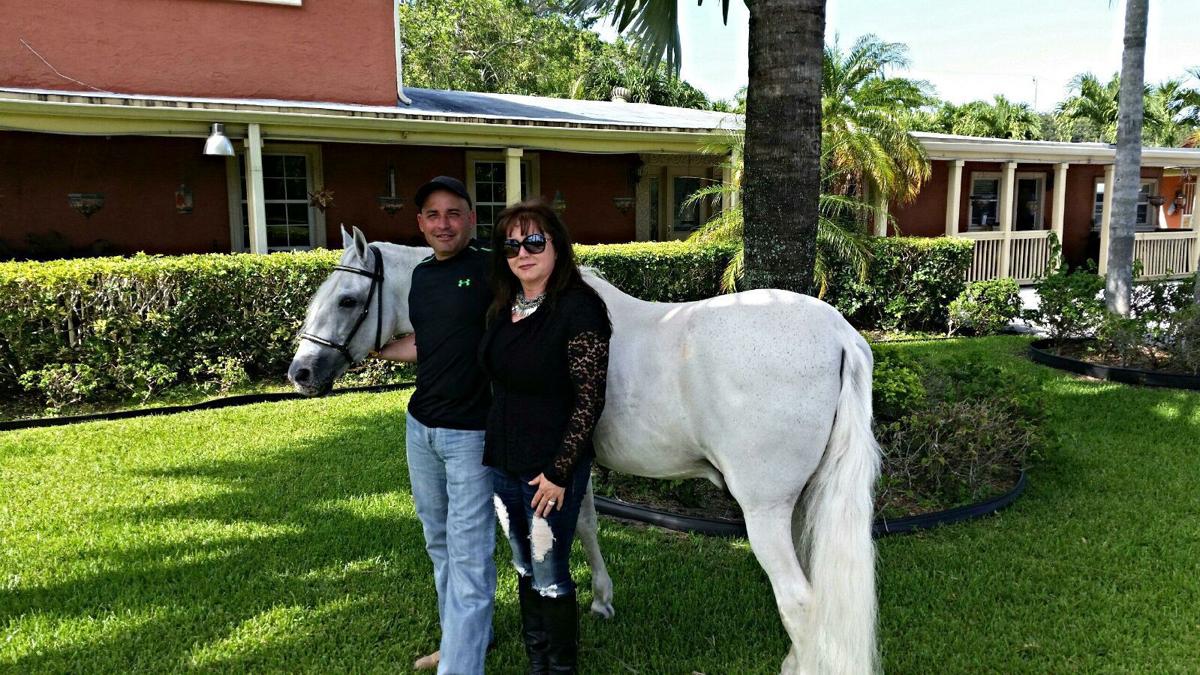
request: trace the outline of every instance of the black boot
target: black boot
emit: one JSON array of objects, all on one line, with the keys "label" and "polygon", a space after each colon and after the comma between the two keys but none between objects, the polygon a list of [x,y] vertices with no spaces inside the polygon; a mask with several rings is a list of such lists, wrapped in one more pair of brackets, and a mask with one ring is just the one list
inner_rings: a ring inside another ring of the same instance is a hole
[{"label": "black boot", "polygon": [[549,661],[549,673],[556,675],[574,675],[577,671],[579,620],[576,592],[571,592],[554,598],[542,597],[543,615],[549,639],[548,657]]},{"label": "black boot", "polygon": [[532,578],[518,576],[518,587],[524,643],[529,661],[529,675],[544,675],[549,672],[549,664],[547,652],[549,641],[542,610],[542,597],[532,588]]}]

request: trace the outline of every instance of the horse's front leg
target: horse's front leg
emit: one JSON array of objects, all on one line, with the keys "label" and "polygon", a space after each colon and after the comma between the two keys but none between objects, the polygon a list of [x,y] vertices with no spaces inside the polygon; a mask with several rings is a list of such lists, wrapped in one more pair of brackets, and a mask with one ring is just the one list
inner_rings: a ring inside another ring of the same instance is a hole
[{"label": "horse's front leg", "polygon": [[582,501],[577,522],[577,533],[584,549],[591,569],[593,600],[591,606],[593,612],[607,618],[612,618],[616,612],[613,606],[613,585],[600,550],[597,531],[598,525],[591,478]]}]

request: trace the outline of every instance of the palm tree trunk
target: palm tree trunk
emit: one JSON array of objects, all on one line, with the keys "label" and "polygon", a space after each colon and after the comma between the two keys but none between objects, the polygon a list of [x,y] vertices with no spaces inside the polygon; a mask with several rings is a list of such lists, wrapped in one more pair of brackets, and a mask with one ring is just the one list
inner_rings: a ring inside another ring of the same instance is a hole
[{"label": "palm tree trunk", "polygon": [[1115,175],[1113,190],[1113,211],[1110,222],[1109,250],[1101,253],[1108,255],[1106,281],[1106,303],[1109,311],[1127,317],[1130,310],[1137,196],[1140,189],[1140,169],[1144,107],[1144,68],[1147,25],[1148,0],[1127,0],[1127,6],[1119,101],[1119,109]]},{"label": "palm tree trunk", "polygon": [[813,295],[820,182],[821,108],[821,84],[825,20],[825,0],[745,0],[749,11],[749,82],[746,107],[744,208],[745,272],[744,281],[747,288],[774,287]]}]

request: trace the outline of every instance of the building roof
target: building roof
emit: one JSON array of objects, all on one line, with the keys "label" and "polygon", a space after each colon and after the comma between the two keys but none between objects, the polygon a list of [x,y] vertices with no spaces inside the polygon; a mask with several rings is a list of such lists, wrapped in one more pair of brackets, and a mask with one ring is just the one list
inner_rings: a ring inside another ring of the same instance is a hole
[{"label": "building roof", "polygon": [[[989,138],[922,132],[912,132],[913,136],[920,142],[932,159],[980,161],[1016,161],[1036,163],[1111,164],[1115,161],[1115,144],[1053,141],[1037,141]],[[1174,148],[1142,147],[1142,164],[1146,166],[1167,167],[1200,167],[1200,148]]]},{"label": "building roof", "polygon": [[[726,113],[643,104],[405,88],[412,105],[378,106],[328,102],[209,98],[10,88],[0,88],[0,113],[15,113],[0,116],[0,128],[73,133],[155,133],[207,136],[207,123],[224,122],[228,126],[257,122],[264,125],[264,133],[276,138],[303,137],[312,140],[353,140],[487,146],[503,145],[619,152],[696,152],[744,123],[742,116]],[[162,127],[168,121],[205,124],[187,129]],[[582,138],[598,141],[578,148],[559,147],[565,139],[570,147]],[[57,118],[62,124],[48,122]]]}]

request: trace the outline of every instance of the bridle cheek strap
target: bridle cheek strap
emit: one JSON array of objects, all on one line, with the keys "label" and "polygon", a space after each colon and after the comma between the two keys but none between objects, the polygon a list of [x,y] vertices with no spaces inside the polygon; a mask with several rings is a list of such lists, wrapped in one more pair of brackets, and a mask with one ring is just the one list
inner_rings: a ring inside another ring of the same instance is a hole
[{"label": "bridle cheek strap", "polygon": [[383,332],[382,317],[383,285],[384,279],[382,255],[374,245],[370,245],[369,249],[374,255],[374,272],[350,266],[338,265],[334,266],[334,272],[346,272],[368,277],[371,281],[366,303],[343,342],[339,343],[304,331],[299,335],[300,339],[335,349],[345,357],[348,363],[354,363],[354,359],[349,350],[349,345],[369,315],[372,299],[376,305],[376,335],[374,341],[374,352],[382,349]]}]

